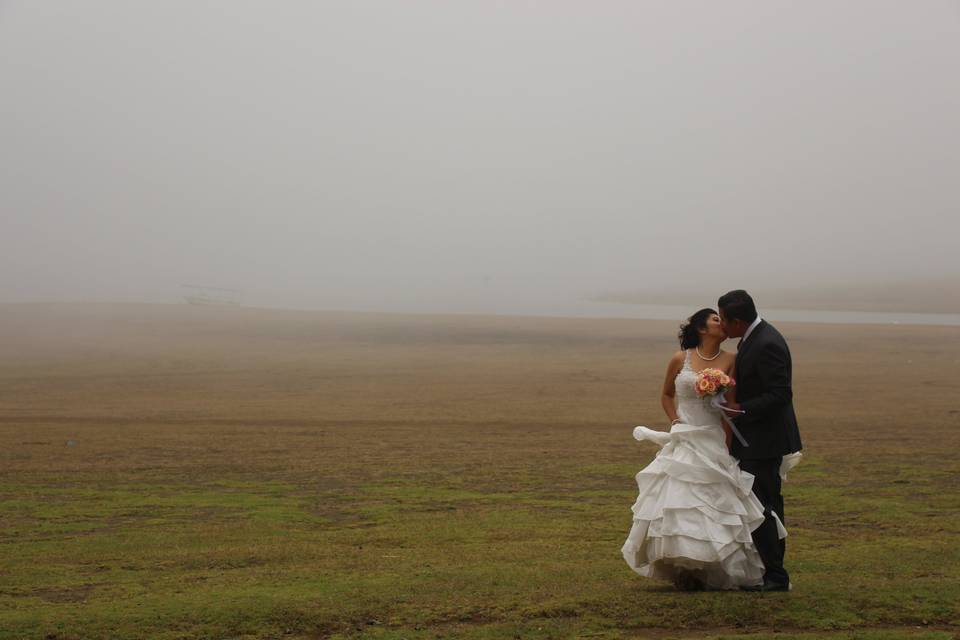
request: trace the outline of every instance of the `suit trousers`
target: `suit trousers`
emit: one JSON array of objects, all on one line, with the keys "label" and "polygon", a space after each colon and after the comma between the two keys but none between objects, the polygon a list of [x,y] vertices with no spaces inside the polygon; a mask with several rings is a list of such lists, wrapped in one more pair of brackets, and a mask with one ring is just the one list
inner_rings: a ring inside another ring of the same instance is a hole
[{"label": "suit trousers", "polygon": [[778,529],[771,513],[775,512],[785,527],[782,490],[782,480],[779,474],[782,457],[751,460],[740,460],[740,466],[742,470],[752,474],[754,478],[753,491],[763,506],[765,518],[764,522],[752,532],[752,538],[765,567],[765,581],[781,584],[789,584],[789,576],[784,566],[785,540],[779,538]]}]

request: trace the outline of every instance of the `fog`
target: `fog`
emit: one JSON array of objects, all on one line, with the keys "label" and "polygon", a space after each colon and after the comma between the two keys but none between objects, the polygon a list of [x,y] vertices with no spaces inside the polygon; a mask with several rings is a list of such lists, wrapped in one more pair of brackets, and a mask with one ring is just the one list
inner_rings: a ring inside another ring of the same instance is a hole
[{"label": "fog", "polygon": [[960,231],[960,6],[957,1],[547,2],[477,0],[377,2],[126,1],[38,2],[0,2],[0,302],[67,300],[178,302],[189,283],[241,289],[245,304],[277,307],[505,313],[554,309],[566,302],[622,293],[742,287],[804,289],[884,281],[923,282],[960,275],[956,249]]}]

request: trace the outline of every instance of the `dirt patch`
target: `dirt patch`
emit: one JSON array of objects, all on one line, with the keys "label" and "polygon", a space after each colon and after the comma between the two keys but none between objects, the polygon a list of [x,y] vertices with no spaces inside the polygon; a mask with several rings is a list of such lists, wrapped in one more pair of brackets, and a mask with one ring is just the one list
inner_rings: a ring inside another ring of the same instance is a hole
[{"label": "dirt patch", "polygon": [[68,587],[53,587],[37,588],[23,595],[40,598],[48,602],[57,603],[70,603],[86,601],[93,593],[97,589],[96,585],[90,584]]}]

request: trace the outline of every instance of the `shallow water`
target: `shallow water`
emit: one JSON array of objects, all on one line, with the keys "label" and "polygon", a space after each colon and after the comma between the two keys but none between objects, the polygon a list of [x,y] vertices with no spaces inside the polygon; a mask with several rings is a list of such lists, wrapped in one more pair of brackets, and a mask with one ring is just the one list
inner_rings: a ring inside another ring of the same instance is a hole
[{"label": "shallow water", "polygon": [[[899,324],[960,326],[960,314],[888,312],[839,311],[788,309],[760,309],[761,316],[772,321],[854,324]],[[668,305],[650,305],[584,302],[581,311],[573,315],[591,317],[624,317],[650,319],[681,319],[690,315],[695,309],[686,306]]]},{"label": "shallow water", "polygon": [[[391,300],[385,304],[353,302],[349,304],[308,305],[297,308],[305,310],[325,310],[422,314],[488,315],[593,318],[625,318],[681,321],[703,306],[715,306],[715,300],[696,301],[686,305],[639,304],[556,298],[549,294],[536,297],[528,297],[523,300],[509,299],[488,299],[471,303],[460,300],[439,298],[432,299],[412,298],[408,300]],[[806,322],[813,323],[960,326],[960,314],[820,310],[767,308],[759,307],[761,316],[773,322]],[[266,308],[290,308],[265,304]]]},{"label": "shallow water", "polygon": [[[652,305],[588,301],[562,301],[558,302],[541,300],[527,304],[505,304],[498,308],[487,305],[474,307],[448,304],[441,300],[428,302],[420,301],[411,304],[409,309],[390,309],[394,311],[413,313],[469,314],[597,318],[627,318],[681,321],[699,308],[696,304],[686,305]],[[761,316],[771,321],[849,324],[864,324],[960,326],[960,314],[892,312],[838,311],[791,309],[760,309]],[[352,311],[385,311],[381,308],[362,308],[354,307]]]}]

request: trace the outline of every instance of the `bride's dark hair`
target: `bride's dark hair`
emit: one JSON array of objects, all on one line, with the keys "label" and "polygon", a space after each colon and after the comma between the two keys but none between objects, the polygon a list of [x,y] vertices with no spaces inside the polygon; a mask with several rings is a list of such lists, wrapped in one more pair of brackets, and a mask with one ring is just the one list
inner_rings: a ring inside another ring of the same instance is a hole
[{"label": "bride's dark hair", "polygon": [[678,336],[681,348],[685,350],[698,346],[701,341],[699,330],[706,329],[707,321],[710,316],[718,314],[716,311],[710,308],[705,308],[696,312],[681,324]]}]

